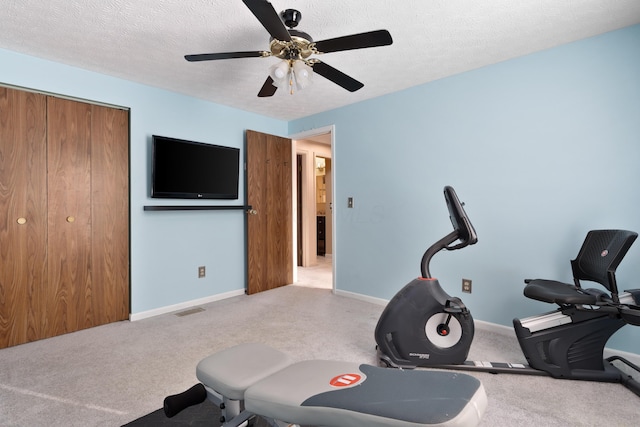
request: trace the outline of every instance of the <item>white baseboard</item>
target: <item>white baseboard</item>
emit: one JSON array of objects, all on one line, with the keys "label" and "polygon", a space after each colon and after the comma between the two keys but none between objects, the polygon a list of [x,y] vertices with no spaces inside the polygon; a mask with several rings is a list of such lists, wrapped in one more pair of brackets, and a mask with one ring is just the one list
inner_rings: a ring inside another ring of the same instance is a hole
[{"label": "white baseboard", "polygon": [[387,305],[389,301],[384,299],[372,297],[366,295],[335,289],[334,294],[347,297],[366,302],[378,305],[385,306]]},{"label": "white baseboard", "polygon": [[135,321],[173,312],[221,300],[245,294],[244,288],[239,290],[237,290],[215,295],[198,299],[187,301],[180,303],[137,313],[131,313],[129,317],[129,321]]},{"label": "white baseboard", "polygon": [[[482,329],[499,334],[509,336],[516,338],[515,333],[512,327],[474,319],[474,323],[477,328]],[[389,301],[384,299],[372,297],[356,293],[339,290],[335,290],[335,294],[379,305],[385,306]],[[609,348],[604,348],[604,358],[616,355],[628,360],[636,365],[640,366],[640,354],[637,354]]]}]

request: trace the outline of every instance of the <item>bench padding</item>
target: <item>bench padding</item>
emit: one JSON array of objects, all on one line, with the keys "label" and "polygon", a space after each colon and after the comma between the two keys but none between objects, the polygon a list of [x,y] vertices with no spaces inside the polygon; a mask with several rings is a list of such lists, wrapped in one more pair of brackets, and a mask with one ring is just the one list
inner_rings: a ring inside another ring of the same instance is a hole
[{"label": "bench padding", "polygon": [[395,427],[438,426],[473,426],[478,425],[487,405],[486,393],[480,381],[470,375],[445,371],[399,370],[349,362],[314,360],[293,363],[284,353],[262,344],[252,343],[229,348],[203,359],[197,366],[196,375],[205,386],[230,399],[243,400],[246,411],[265,417],[296,424],[342,427],[380,426]]},{"label": "bench padding", "polygon": [[200,382],[224,396],[234,400],[243,400],[245,390],[252,385],[280,370],[290,365],[292,361],[288,355],[273,348],[259,343],[245,343],[214,353],[199,362],[196,369],[196,376]]},{"label": "bench padding", "polygon": [[[250,387],[245,394],[245,406],[250,412],[298,424],[350,427],[371,426],[469,426],[478,424],[487,404],[485,391],[480,381],[470,375],[441,371],[405,371],[344,362],[313,360],[294,364]],[[336,387],[329,384],[332,379],[345,375],[351,379],[355,374],[361,376],[362,380],[351,386]]]}]

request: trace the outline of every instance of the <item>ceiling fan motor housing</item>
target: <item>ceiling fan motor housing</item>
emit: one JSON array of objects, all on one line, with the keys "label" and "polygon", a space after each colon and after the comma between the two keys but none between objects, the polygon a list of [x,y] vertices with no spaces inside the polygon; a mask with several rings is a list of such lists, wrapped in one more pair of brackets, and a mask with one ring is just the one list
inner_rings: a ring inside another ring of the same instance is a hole
[{"label": "ceiling fan motor housing", "polygon": [[302,16],[300,12],[294,9],[287,9],[281,12],[281,16],[286,26],[290,28],[294,28],[298,25],[300,21]]},{"label": "ceiling fan motor housing", "polygon": [[292,40],[285,42],[272,38],[270,44],[270,49],[272,56],[289,60],[303,60],[307,58],[315,52],[313,49],[313,40],[310,35],[301,31],[290,29],[289,31]]}]

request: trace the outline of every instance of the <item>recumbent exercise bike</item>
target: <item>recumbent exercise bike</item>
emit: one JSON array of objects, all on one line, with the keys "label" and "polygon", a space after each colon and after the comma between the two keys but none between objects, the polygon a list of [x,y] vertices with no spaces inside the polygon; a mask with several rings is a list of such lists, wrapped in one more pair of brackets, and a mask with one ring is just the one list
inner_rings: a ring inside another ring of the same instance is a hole
[{"label": "recumbent exercise bike", "polygon": [[[516,336],[529,365],[505,363],[466,361],[474,333],[474,324],[471,314],[460,298],[450,296],[430,274],[429,265],[431,258],[443,249],[452,250],[460,249],[477,242],[477,235],[453,188],[447,185],[444,194],[454,230],[427,249],[421,261],[421,276],[405,286],[392,298],[382,313],[375,330],[379,361],[388,367],[405,368],[425,367],[550,376],[555,378],[620,383],[640,397],[640,382],[624,371],[640,372],[640,367],[619,356],[603,359],[604,348],[609,338],[625,324],[640,326],[640,288],[619,292],[615,275],[616,269],[637,237],[637,233],[623,230],[590,230],[576,258],[570,262],[575,284],[541,279],[525,280],[524,295],[529,298],[559,305],[555,311],[513,321]],[[583,288],[581,281],[597,282],[605,288]]]}]

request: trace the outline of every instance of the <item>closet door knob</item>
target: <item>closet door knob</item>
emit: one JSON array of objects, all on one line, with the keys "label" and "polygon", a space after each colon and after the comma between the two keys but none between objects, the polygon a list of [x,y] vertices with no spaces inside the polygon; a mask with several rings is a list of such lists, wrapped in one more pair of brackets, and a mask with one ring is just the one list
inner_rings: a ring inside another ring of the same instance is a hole
[{"label": "closet door knob", "polygon": [[23,217],[21,217],[17,219],[17,223],[21,225],[25,224],[27,221],[27,219]]},{"label": "closet door knob", "polygon": [[75,217],[73,216],[68,216],[66,219],[67,222],[72,223],[75,221]]}]

